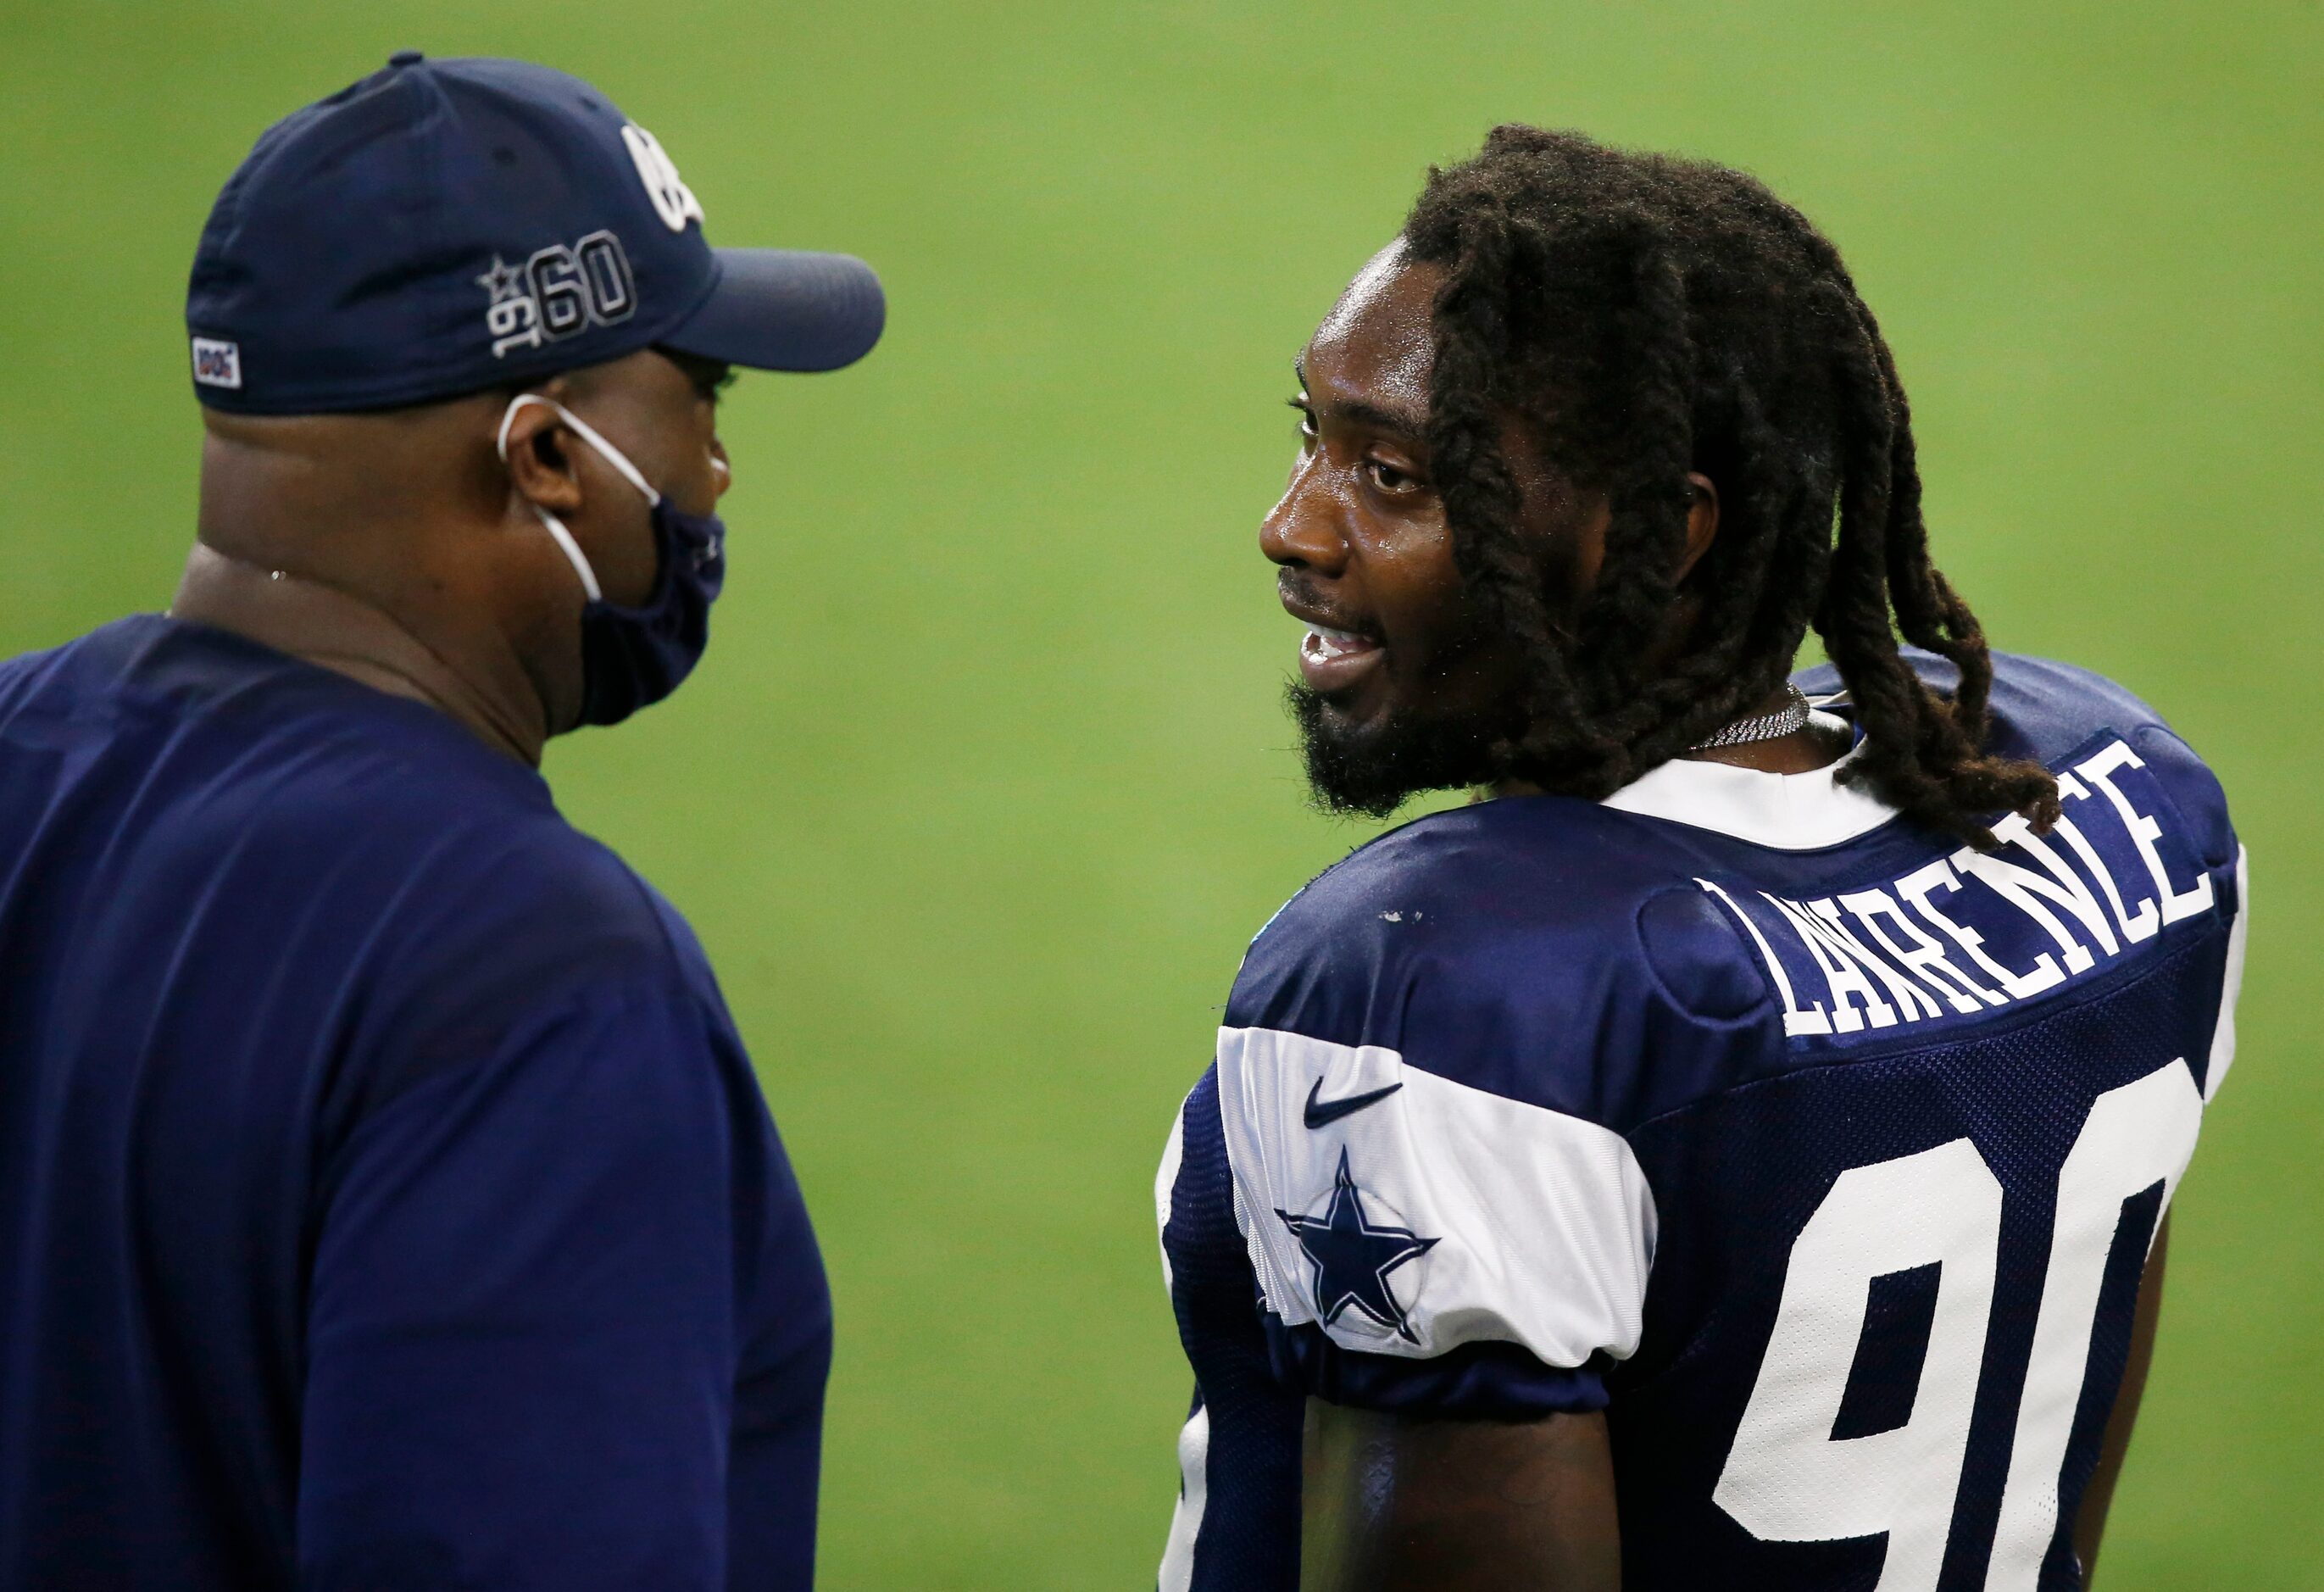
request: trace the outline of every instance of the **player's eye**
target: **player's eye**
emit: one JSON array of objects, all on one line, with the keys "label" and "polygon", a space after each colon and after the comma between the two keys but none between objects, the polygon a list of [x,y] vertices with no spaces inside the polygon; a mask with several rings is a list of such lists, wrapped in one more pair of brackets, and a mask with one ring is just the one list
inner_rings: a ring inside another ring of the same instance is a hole
[{"label": "player's eye", "polygon": [[1367,459],[1364,466],[1375,486],[1385,495],[1401,495],[1416,489],[1423,485],[1419,477],[1384,460]]},{"label": "player's eye", "polygon": [[687,373],[697,400],[715,406],[737,378],[737,373],[729,365],[691,362]]},{"label": "player's eye", "polygon": [[1286,401],[1301,417],[1298,430],[1303,451],[1312,448],[1318,439],[1317,422],[1313,410],[1304,394]]}]

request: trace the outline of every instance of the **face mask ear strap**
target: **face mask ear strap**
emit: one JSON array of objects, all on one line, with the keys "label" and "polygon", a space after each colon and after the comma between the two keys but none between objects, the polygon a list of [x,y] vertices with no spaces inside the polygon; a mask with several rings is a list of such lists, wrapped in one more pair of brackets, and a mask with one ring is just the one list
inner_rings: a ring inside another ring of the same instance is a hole
[{"label": "face mask ear strap", "polygon": [[566,425],[589,443],[601,457],[645,496],[650,504],[658,504],[661,496],[624,454],[609,443],[599,432],[562,405],[539,393],[519,393],[512,402],[500,427],[497,447],[503,464],[507,459],[507,440],[509,429],[516,412],[526,403],[539,403],[553,409]]},{"label": "face mask ear strap", "polygon": [[[536,502],[530,507],[570,563],[579,579],[587,599],[593,603],[602,601],[602,590],[590,563],[562,521]],[[552,401],[533,393],[521,393],[512,400],[497,431],[496,449],[502,462],[506,463],[509,429],[517,412],[528,403],[541,403],[558,410],[567,422],[586,432],[584,427]],[[628,470],[627,460],[617,460],[619,467]]]},{"label": "face mask ear strap", "polygon": [[558,517],[536,504],[534,512],[569,561],[579,578],[588,600],[593,603],[602,601],[602,591],[592,567],[568,530]]},{"label": "face mask ear strap", "polygon": [[520,393],[512,399],[505,410],[496,433],[496,452],[500,461],[505,465],[508,461],[509,433],[514,419],[522,408],[529,403],[540,403],[556,407],[553,402],[535,393]]}]

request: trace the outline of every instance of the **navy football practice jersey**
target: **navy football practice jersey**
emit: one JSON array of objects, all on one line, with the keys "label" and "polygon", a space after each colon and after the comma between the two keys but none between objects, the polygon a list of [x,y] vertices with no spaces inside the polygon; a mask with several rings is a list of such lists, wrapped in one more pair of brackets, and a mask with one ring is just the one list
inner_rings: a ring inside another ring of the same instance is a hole
[{"label": "navy football practice jersey", "polygon": [[1785,776],[1689,760],[1665,764],[1601,804],[1551,796],[1497,800],[1421,819],[1370,844],[1308,885],[1253,941],[1232,993],[1213,1067],[1185,1102],[1157,1185],[1165,1265],[1197,1394],[1179,1446],[1183,1486],[1160,1576],[1166,1592],[1296,1587],[1304,1399],[1424,1415],[1517,1418],[1604,1408],[1612,1441],[1628,1587],[2051,1592],[2080,1584],[2068,1533],[2124,1371],[2144,1258],[2230,1058],[2243,932],[2244,865],[2218,782],[2152,710],[2106,681],[2057,663],[1997,658],[1995,749],[2039,760],[2058,774],[2065,818],[2046,836],[2009,817],[1987,854],[1912,824],[1828,771]]},{"label": "navy football practice jersey", "polygon": [[540,778],[441,714],[215,630],[141,616],[46,653],[0,662],[0,1585],[14,1592],[383,1592],[538,1588],[803,1589],[811,1584],[821,1417],[832,1328],[825,1276],[797,1184],[702,950],[678,915],[612,854],[564,822]]}]

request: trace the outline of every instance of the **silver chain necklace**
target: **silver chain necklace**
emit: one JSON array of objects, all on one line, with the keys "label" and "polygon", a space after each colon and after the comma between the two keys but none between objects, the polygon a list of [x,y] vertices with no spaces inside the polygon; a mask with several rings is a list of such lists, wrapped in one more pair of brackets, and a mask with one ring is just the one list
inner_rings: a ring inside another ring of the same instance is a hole
[{"label": "silver chain necklace", "polygon": [[1734,720],[1708,738],[1689,748],[1697,751],[1734,746],[1782,737],[1803,728],[1810,720],[1810,704],[1796,686],[1786,683],[1787,699],[1784,706],[1773,712]]}]

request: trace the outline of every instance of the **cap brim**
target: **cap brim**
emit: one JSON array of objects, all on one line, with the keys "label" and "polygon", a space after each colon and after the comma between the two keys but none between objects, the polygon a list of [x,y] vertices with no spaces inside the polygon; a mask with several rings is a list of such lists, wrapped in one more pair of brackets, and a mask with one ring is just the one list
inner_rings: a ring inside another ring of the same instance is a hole
[{"label": "cap brim", "polygon": [[841,368],[864,356],[878,341],[884,325],[885,296],[872,268],[851,255],[782,250],[721,248],[713,250],[719,275],[706,297],[686,320],[658,340],[680,352],[752,368],[792,372],[819,372]]}]

